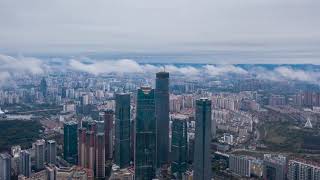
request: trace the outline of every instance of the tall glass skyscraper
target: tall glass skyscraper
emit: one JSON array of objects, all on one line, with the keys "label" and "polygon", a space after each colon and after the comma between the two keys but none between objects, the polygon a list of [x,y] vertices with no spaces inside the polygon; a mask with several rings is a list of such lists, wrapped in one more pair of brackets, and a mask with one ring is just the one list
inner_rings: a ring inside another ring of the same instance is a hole
[{"label": "tall glass skyscraper", "polygon": [[155,109],[154,90],[149,87],[142,87],[138,90],[137,97],[136,123],[135,144],[135,180],[150,180],[155,177],[156,165],[156,128]]},{"label": "tall glass skyscraper", "polygon": [[116,98],[115,117],[115,162],[120,168],[124,168],[130,165],[130,112],[130,94],[126,93],[122,93],[120,94],[116,94]]},{"label": "tall glass skyscraper", "polygon": [[211,133],[211,100],[210,100],[206,98],[202,98],[196,101],[196,112],[195,117],[196,115],[195,130],[195,141],[194,164],[194,179],[199,180],[206,180],[211,179],[211,164],[210,147],[212,134]]},{"label": "tall glass skyscraper", "polygon": [[64,151],[64,159],[68,162],[72,164],[76,164],[77,160],[77,147],[78,149],[77,140],[78,135],[77,137],[78,126],[77,122],[71,121],[64,123],[64,147],[63,145]]},{"label": "tall glass skyscraper", "polygon": [[187,166],[187,152],[188,154],[187,148],[188,144],[187,143],[187,124],[188,116],[187,116],[179,114],[178,115],[174,115],[172,118],[172,140],[171,149],[172,155],[171,170],[172,174],[175,174],[178,179],[182,179],[182,173],[186,172]]},{"label": "tall glass skyscraper", "polygon": [[168,164],[169,150],[169,73],[167,72],[158,72],[156,75],[155,101],[157,129],[157,166],[159,167],[164,164]]}]

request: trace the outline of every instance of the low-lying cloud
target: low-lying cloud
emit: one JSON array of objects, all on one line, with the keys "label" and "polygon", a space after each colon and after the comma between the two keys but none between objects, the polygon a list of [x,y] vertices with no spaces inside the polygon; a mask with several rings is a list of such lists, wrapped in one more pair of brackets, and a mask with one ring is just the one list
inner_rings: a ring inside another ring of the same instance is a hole
[{"label": "low-lying cloud", "polygon": [[290,80],[298,81],[302,81],[312,83],[318,83],[320,80],[320,73],[315,71],[311,70],[293,69],[292,67],[284,66],[281,66],[277,67],[272,70],[268,70],[262,67],[256,67],[252,69],[251,69],[250,73],[254,75],[259,79],[269,80],[274,81],[292,81]]},{"label": "low-lying cloud", "polygon": [[10,79],[13,75],[24,74],[43,74],[49,67],[43,63],[43,61],[39,59],[31,57],[27,57],[19,56],[21,57],[16,57],[0,54],[0,85],[5,83],[10,80]]},{"label": "low-lying cloud", "polygon": [[69,63],[70,68],[73,70],[81,71],[93,74],[95,75],[111,73],[153,73],[164,70],[170,73],[175,74],[187,76],[199,76],[200,74],[214,77],[217,76],[222,76],[230,74],[241,76],[246,75],[252,75],[258,79],[276,81],[303,81],[311,83],[316,83],[320,81],[320,73],[315,71],[298,69],[294,69],[289,66],[280,66],[273,69],[267,69],[261,66],[254,66],[250,68],[246,69],[239,66],[234,65],[230,64],[218,65],[204,65],[199,67],[188,65],[186,66],[164,65],[140,64],[133,60],[128,59],[118,60],[113,61],[107,60],[99,61],[83,62],[79,60],[72,59]]},{"label": "low-lying cloud", "polygon": [[217,76],[227,74],[237,74],[241,75],[248,74],[247,70],[243,69],[243,68],[232,65],[205,65],[204,68],[206,73],[212,76]]},{"label": "low-lying cloud", "polygon": [[69,69],[90,73],[96,75],[102,74],[115,73],[154,73],[160,71],[166,71],[170,73],[175,74],[189,76],[197,76],[202,73],[205,73],[211,76],[219,76],[227,74],[245,74],[249,73],[244,69],[233,65],[207,65],[200,67],[196,67],[189,65],[184,66],[168,65],[170,64],[164,65],[140,64],[133,60],[127,59],[117,60],[111,61],[113,60],[105,60],[99,61],[83,62],[80,60],[71,59],[69,62]]},{"label": "low-lying cloud", "polygon": [[146,74],[146,75],[164,70],[174,75],[181,75],[189,77],[202,77],[199,75],[204,75],[208,77],[217,77],[231,74],[239,76],[254,77],[258,79],[274,81],[300,81],[317,84],[320,82],[320,75],[319,70],[311,69],[306,70],[299,68],[294,68],[291,66],[278,66],[272,69],[268,69],[262,66],[253,66],[248,68],[244,68],[240,66],[229,64],[214,65],[210,64],[201,66],[164,64],[163,65],[147,64],[141,64],[134,60],[129,59],[113,60],[97,60],[89,59],[81,60],[77,59],[63,60],[64,61],[63,65],[57,65],[57,63],[51,63],[51,61],[45,61],[37,58],[20,56],[16,57],[0,54],[0,85],[9,81],[14,75],[25,74],[27,75],[32,74],[43,74],[53,69],[57,70],[60,68],[54,67],[54,69],[52,64],[62,67],[59,69],[67,69],[73,71],[86,72],[97,76],[103,74],[113,73],[118,74],[130,73],[132,74],[137,73]]}]

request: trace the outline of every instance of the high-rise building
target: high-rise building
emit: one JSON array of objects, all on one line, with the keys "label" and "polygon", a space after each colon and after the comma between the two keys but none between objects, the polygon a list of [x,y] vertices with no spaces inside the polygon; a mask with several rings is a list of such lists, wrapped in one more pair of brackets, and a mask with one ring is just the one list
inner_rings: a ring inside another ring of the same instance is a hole
[{"label": "high-rise building", "polygon": [[312,164],[308,162],[305,162],[301,160],[290,160],[288,164],[288,180],[319,180],[320,178],[320,166],[315,164]]},{"label": "high-rise building", "polygon": [[180,180],[182,178],[182,174],[187,170],[187,152],[188,154],[187,145],[188,147],[187,140],[187,124],[188,116],[182,115],[176,115],[172,117],[172,140],[171,149],[172,157],[171,168],[171,172],[177,176]]},{"label": "high-rise building", "polygon": [[34,143],[35,151],[35,166],[36,170],[40,170],[44,169],[45,157],[45,140],[41,139],[42,140],[38,140]]},{"label": "high-rise building", "polygon": [[240,156],[230,155],[229,158],[229,169],[234,173],[240,176],[245,177],[250,177],[251,173],[251,160],[245,156]]},{"label": "high-rise building", "polygon": [[12,146],[11,149],[11,153],[12,157],[11,164],[12,175],[17,176],[18,176],[19,172],[20,155],[21,151],[21,146],[17,145],[18,146]]},{"label": "high-rise building", "polygon": [[116,98],[115,117],[115,165],[116,163],[121,169],[129,166],[130,164],[130,123],[131,125],[130,118],[130,94],[126,93],[121,93],[123,94],[116,94]]},{"label": "high-rise building", "polygon": [[77,160],[77,153],[78,155],[77,147],[78,149],[77,138],[78,125],[75,121],[64,122],[64,147],[63,145],[64,151],[64,159],[68,162],[72,164],[76,164]]},{"label": "high-rise building", "polygon": [[79,128],[78,133],[78,165],[82,167],[86,167],[87,162],[86,161],[86,128]]},{"label": "high-rise building", "polygon": [[40,83],[40,91],[44,98],[45,97],[47,96],[47,83],[45,78],[42,78],[41,82]]},{"label": "high-rise building", "polygon": [[21,174],[25,176],[25,177],[29,177],[31,174],[31,156],[30,152],[26,150],[22,150],[20,153],[20,157],[19,170],[19,174]]},{"label": "high-rise building", "polygon": [[114,112],[111,110],[106,110],[104,116],[104,125],[105,143],[105,154],[106,160],[108,159],[112,159],[113,157],[113,128]]},{"label": "high-rise building", "polygon": [[266,154],[264,155],[263,168],[263,178],[267,180],[285,180],[286,168],[287,163],[286,158],[285,156],[279,155]]},{"label": "high-rise building", "polygon": [[188,156],[187,160],[188,158],[188,163],[191,163],[192,164],[194,159],[194,155],[195,143],[195,136],[193,132],[189,133],[188,134]]},{"label": "high-rise building", "polygon": [[46,162],[49,164],[56,164],[57,148],[57,146],[56,141],[52,140],[48,140],[47,143],[47,154],[46,158],[47,156]]},{"label": "high-rise building", "polygon": [[7,153],[1,153],[0,156],[0,180],[10,180],[11,178],[11,156]]},{"label": "high-rise building", "polygon": [[86,159],[85,157],[86,166],[85,166],[86,168],[94,170],[95,166],[95,132],[93,131],[86,131]]},{"label": "high-rise building", "polygon": [[135,137],[135,156],[134,160],[135,172],[135,180],[149,180],[155,178],[156,164],[156,128],[155,109],[154,90],[149,87],[141,87],[137,93],[137,100],[136,119],[135,130],[136,128]]},{"label": "high-rise building", "polygon": [[155,108],[157,127],[157,166],[159,167],[169,162],[169,106],[169,73],[167,72],[158,72],[156,75],[155,101]]},{"label": "high-rise building", "polygon": [[96,157],[96,164],[95,169],[96,173],[95,173],[97,178],[101,178],[104,179],[105,177],[105,138],[104,140],[105,136],[104,133],[99,133],[97,134],[96,135],[96,153],[95,151]]},{"label": "high-rise building", "polygon": [[194,179],[201,180],[206,180],[211,179],[211,160],[210,155],[211,135],[212,137],[211,130],[211,100],[210,100],[206,98],[202,98],[196,101],[196,110],[195,117],[196,115],[195,130],[195,141],[194,164]]}]

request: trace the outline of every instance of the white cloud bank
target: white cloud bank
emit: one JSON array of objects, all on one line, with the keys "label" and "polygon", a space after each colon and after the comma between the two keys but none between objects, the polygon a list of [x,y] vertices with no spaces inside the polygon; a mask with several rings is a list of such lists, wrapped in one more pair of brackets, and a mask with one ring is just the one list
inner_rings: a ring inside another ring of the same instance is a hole
[{"label": "white cloud bank", "polygon": [[80,60],[71,59],[69,62],[69,69],[90,73],[96,75],[102,74],[113,73],[153,73],[164,70],[170,73],[175,74],[189,76],[197,76],[202,73],[205,73],[211,76],[219,76],[227,74],[247,74],[248,72],[242,68],[231,65],[207,65],[197,68],[189,65],[185,66],[165,65],[161,66],[157,66],[150,64],[140,64],[133,60],[128,59],[116,60],[110,61],[112,60],[95,61],[89,62],[83,62]]},{"label": "white cloud bank", "polygon": [[279,66],[272,70],[268,70],[264,68],[261,67],[253,68],[250,73],[255,74],[258,79],[262,79],[274,81],[292,81],[290,80],[302,81],[312,83],[319,83],[320,81],[320,72],[317,72],[312,70],[308,70],[294,69],[290,67],[286,66]]},{"label": "white cloud bank", "polygon": [[93,61],[89,63],[85,63],[78,60],[72,59],[69,63],[69,69],[90,73],[96,75],[111,73],[153,73],[164,70],[173,74],[188,76],[197,76],[203,74],[214,77],[215,76],[221,76],[230,74],[242,76],[243,75],[253,75],[259,79],[275,81],[302,81],[312,83],[316,83],[320,82],[320,73],[312,70],[293,69],[292,67],[288,66],[280,66],[273,69],[267,69],[263,67],[259,66],[255,66],[247,70],[241,67],[230,64],[222,65],[206,65],[199,67],[189,66],[181,66],[169,65],[157,66],[150,64],[140,64],[133,60],[127,59],[112,61],[107,60],[101,61]]},{"label": "white cloud bank", "polygon": [[46,72],[44,71],[47,71],[49,67],[43,63],[43,61],[39,59],[31,57],[26,57],[20,56],[22,57],[16,57],[0,54],[0,85],[5,83],[10,80],[10,79],[13,75],[24,74],[42,74]]},{"label": "white cloud bank", "polygon": [[[162,65],[142,64],[130,59],[112,60],[99,60],[86,59],[86,62],[76,59],[66,60],[67,69],[76,71],[85,72],[95,75],[98,75],[112,73],[120,74],[127,73],[144,73],[146,74],[159,72],[164,70],[173,74],[182,75],[189,77],[201,77],[198,75],[204,75],[213,77],[226,75],[230,74],[242,76],[254,76],[258,79],[261,79],[275,81],[302,81],[312,83],[319,84],[320,80],[320,72],[312,69],[311,70],[295,69],[290,66],[279,66],[273,69],[267,69],[261,66],[256,66],[246,69],[232,64],[218,65],[205,65],[198,67],[189,65],[183,66],[179,66],[167,64]],[[47,63],[51,61],[44,61],[40,59],[32,57],[16,57],[0,54],[0,85],[9,81],[11,77],[15,75],[43,74],[49,71],[52,67]]]}]

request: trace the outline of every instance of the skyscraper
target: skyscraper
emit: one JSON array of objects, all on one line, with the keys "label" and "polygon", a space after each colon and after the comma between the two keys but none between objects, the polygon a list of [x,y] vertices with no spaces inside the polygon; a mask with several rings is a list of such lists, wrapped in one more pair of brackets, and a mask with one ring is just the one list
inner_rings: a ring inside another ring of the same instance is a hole
[{"label": "skyscraper", "polygon": [[86,162],[86,166],[85,166],[86,168],[94,170],[95,164],[95,132],[93,131],[86,131],[86,156],[85,160]]},{"label": "skyscraper", "polygon": [[40,83],[40,91],[44,98],[45,97],[47,96],[47,83],[45,79],[46,78],[42,78],[41,82]]},{"label": "skyscraper", "polygon": [[19,174],[21,174],[27,177],[29,177],[31,174],[31,156],[29,152],[30,151],[24,150],[23,149],[20,153],[20,157],[19,170]]},{"label": "skyscraper", "polygon": [[124,168],[130,165],[130,123],[131,125],[130,118],[130,94],[126,93],[121,93],[123,94],[116,94],[116,98],[115,119],[115,164],[117,164],[120,168]]},{"label": "skyscraper", "polygon": [[86,128],[79,128],[78,133],[78,165],[82,167],[86,167],[86,138]]},{"label": "skyscraper", "polygon": [[76,164],[77,160],[77,147],[78,149],[77,141],[77,137],[78,125],[75,121],[64,122],[64,147],[63,145],[64,151],[64,159],[68,162],[72,164]]},{"label": "skyscraper", "polygon": [[196,101],[196,112],[195,117],[196,115],[195,130],[195,141],[194,164],[194,179],[199,180],[206,180],[211,179],[211,166],[210,153],[211,135],[212,137],[211,130],[211,100],[210,100],[206,98],[202,98]]},{"label": "skyscraper", "polygon": [[136,119],[136,123],[135,127],[136,131],[135,136],[135,156],[134,160],[135,168],[135,180],[149,180],[155,177],[156,165],[156,128],[155,109],[154,90],[149,87],[141,87],[137,93],[137,102]]},{"label": "skyscraper", "polygon": [[168,163],[169,151],[169,73],[167,72],[158,72],[156,75],[155,101],[155,108],[157,127],[157,166],[159,167],[163,165]]},{"label": "skyscraper", "polygon": [[105,142],[105,155],[106,159],[112,159],[113,151],[113,134],[112,129],[113,131],[113,126],[114,114],[112,110],[107,110],[106,112],[105,110],[104,120],[104,124]]},{"label": "skyscraper", "polygon": [[96,167],[95,165],[96,177],[99,178],[104,179],[105,177],[105,138],[104,140],[105,136],[104,133],[99,133],[97,134],[96,135],[96,153],[95,151],[96,159]]},{"label": "skyscraper", "polygon": [[48,140],[47,143],[47,160],[46,160],[48,164],[56,164],[57,148],[57,146],[56,141],[52,140]]},{"label": "skyscraper", "polygon": [[1,153],[0,156],[0,180],[10,180],[11,178],[11,156],[7,153]]},{"label": "skyscraper", "polygon": [[184,115],[176,115],[172,117],[172,138],[171,151],[172,155],[171,172],[176,175],[180,180],[182,175],[186,170],[187,168],[187,152],[188,154],[187,147],[187,121],[188,117]]},{"label": "skyscraper", "polygon": [[41,139],[43,140],[37,140],[34,145],[35,145],[35,166],[37,170],[41,170],[44,169],[45,157],[45,140]]}]

